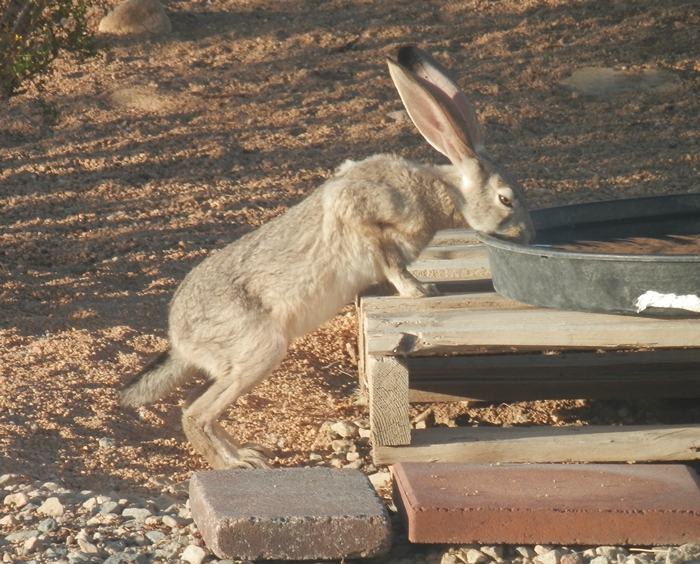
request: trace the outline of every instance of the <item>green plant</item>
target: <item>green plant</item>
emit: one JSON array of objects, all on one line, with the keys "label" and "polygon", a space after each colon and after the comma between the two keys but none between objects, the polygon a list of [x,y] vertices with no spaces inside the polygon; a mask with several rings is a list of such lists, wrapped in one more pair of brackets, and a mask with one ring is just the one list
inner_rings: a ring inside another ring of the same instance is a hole
[{"label": "green plant", "polygon": [[97,54],[100,49],[95,40],[93,32],[88,27],[88,10],[97,5],[102,6],[102,0],[59,0],[50,2],[46,0],[0,0],[0,97],[8,97],[16,93],[29,81],[34,81],[41,85],[49,69],[50,64],[63,50],[72,54],[80,61]]}]

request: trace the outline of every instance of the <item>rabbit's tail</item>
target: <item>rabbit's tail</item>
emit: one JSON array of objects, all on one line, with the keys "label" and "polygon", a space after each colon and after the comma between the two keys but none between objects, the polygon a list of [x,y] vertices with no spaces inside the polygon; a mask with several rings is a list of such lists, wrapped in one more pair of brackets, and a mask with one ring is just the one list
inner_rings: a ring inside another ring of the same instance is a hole
[{"label": "rabbit's tail", "polygon": [[175,389],[188,375],[187,364],[178,359],[170,349],[160,355],[126,386],[120,393],[121,404],[127,406],[135,406],[144,405],[156,401]]}]

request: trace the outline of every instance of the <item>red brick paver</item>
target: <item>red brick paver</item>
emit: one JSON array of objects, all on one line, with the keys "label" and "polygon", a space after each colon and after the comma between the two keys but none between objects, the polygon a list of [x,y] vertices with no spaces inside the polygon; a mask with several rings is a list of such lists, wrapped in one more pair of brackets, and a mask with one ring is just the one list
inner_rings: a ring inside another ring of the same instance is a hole
[{"label": "red brick paver", "polygon": [[220,558],[247,560],[273,559],[278,560],[333,559],[377,556],[387,552],[391,544],[391,526],[388,512],[366,476],[358,470],[319,468],[289,468],[264,470],[221,470],[195,473],[190,480],[190,504],[193,517],[208,547]]},{"label": "red brick paver", "polygon": [[580,465],[548,464],[511,464],[507,465],[444,463],[401,463],[394,466],[394,500],[405,521],[410,541],[418,543],[550,544],[611,545],[652,545],[697,542],[700,537],[700,482],[694,470],[682,465],[652,465],[600,464]]}]

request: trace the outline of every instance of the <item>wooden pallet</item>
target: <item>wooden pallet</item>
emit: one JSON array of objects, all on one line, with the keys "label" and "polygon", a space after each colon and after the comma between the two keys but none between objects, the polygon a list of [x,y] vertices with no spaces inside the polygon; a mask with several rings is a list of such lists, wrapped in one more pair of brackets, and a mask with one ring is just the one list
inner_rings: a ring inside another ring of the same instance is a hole
[{"label": "wooden pallet", "polygon": [[440,232],[411,269],[418,278],[437,283],[444,296],[416,300],[390,296],[366,295],[359,300],[361,385],[368,393],[375,463],[390,464],[400,461],[576,462],[648,460],[687,460],[700,458],[700,425],[599,427],[434,428],[412,432],[409,420],[409,402],[457,401],[462,400],[510,401],[542,399],[586,399],[700,397],[700,322],[696,319],[663,319],[573,312],[529,306],[503,298],[492,290],[487,252],[470,231]]}]

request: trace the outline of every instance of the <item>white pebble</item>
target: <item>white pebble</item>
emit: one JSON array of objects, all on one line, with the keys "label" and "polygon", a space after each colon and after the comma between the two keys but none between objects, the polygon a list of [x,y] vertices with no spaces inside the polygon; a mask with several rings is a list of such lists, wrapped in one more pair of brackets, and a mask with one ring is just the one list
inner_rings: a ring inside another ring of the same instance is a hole
[{"label": "white pebble", "polygon": [[560,564],[584,564],[579,554],[575,552],[570,553],[566,553],[562,555],[560,560]]},{"label": "white pebble", "polygon": [[443,554],[441,559],[440,564],[459,564],[463,561],[462,560],[458,558],[455,554],[450,552],[445,552],[447,553]]},{"label": "white pebble", "polygon": [[13,515],[9,514],[0,518],[0,526],[7,527],[9,528],[18,523],[17,519],[13,516]]},{"label": "white pebble", "polygon": [[27,505],[30,500],[29,496],[24,493],[16,493],[7,495],[4,499],[4,505],[11,505],[18,509],[23,507]]},{"label": "white pebble", "polygon": [[354,437],[358,435],[358,428],[355,424],[345,421],[339,421],[330,425],[330,429],[338,435],[343,438],[349,438]]},{"label": "white pebble", "polygon": [[38,513],[51,517],[59,517],[63,515],[65,511],[65,508],[61,500],[55,497],[49,497],[37,510]]},{"label": "white pebble", "polygon": [[666,564],[680,564],[685,561],[685,555],[683,551],[678,548],[672,547],[668,549],[666,554],[665,561]]},{"label": "white pebble", "polygon": [[474,548],[470,548],[465,551],[464,550],[467,564],[481,564],[487,561],[488,557],[482,552]]},{"label": "white pebble", "polygon": [[77,541],[81,551],[87,554],[96,554],[100,552],[96,545],[91,543],[83,538],[78,538]]},{"label": "white pebble", "polygon": [[388,487],[391,483],[391,472],[377,472],[368,476],[368,477],[375,489],[380,488]]},{"label": "white pebble", "polygon": [[137,520],[144,520],[148,517],[152,515],[152,513],[149,509],[145,508],[127,508],[122,511],[122,517],[129,517],[133,518]]},{"label": "white pebble", "polygon": [[196,545],[189,545],[183,552],[181,556],[181,560],[187,562],[191,564],[202,564],[202,563],[206,557],[206,553],[204,549]]},{"label": "white pebble", "polygon": [[561,557],[561,551],[553,549],[543,554],[540,554],[534,558],[533,562],[536,564],[559,564]]},{"label": "white pebble", "polygon": [[494,560],[498,561],[502,560],[503,556],[503,546],[482,546],[479,550]]},{"label": "white pebble", "polygon": [[41,551],[44,547],[42,540],[37,537],[32,537],[27,539],[24,543],[23,547],[26,554],[37,551]]},{"label": "white pebble", "polygon": [[523,557],[530,559],[534,559],[537,554],[531,547],[525,546],[515,546],[515,551]]}]

